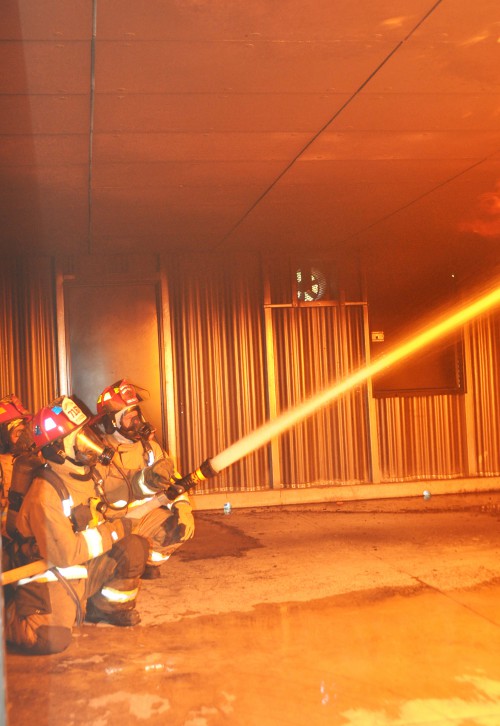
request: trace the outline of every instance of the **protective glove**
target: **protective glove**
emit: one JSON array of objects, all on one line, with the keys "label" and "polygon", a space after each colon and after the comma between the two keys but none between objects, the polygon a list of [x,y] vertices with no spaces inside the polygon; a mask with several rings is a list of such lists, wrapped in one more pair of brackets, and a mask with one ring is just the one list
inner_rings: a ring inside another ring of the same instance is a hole
[{"label": "protective glove", "polygon": [[174,466],[172,461],[167,458],[161,458],[156,461],[150,466],[143,470],[144,483],[150,490],[159,490],[167,488],[174,472]]},{"label": "protective glove", "polygon": [[186,541],[190,539],[194,536],[195,528],[194,518],[193,516],[191,504],[185,500],[181,500],[173,504],[173,508],[175,508],[177,514],[179,533],[181,534],[180,541]]},{"label": "protective glove", "polygon": [[89,499],[87,504],[81,504],[75,507],[71,511],[71,520],[73,524],[73,528],[77,532],[83,531],[89,527],[97,527],[100,518],[98,511],[98,506],[101,500],[97,497],[94,497]]}]

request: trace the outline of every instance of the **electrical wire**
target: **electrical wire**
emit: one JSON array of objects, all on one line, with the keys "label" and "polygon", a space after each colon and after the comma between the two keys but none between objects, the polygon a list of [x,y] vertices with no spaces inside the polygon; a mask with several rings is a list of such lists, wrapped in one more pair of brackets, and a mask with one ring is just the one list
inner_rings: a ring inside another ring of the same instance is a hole
[{"label": "electrical wire", "polygon": [[239,219],[221,239],[212,247],[212,251],[217,249],[223,245],[228,239],[288,172],[314,142],[320,137],[361,92],[366,86],[413,35],[419,28],[434,12],[444,0],[438,0],[422,17],[410,31],[397,44],[386,56],[342,105],[318,131],[316,131],[308,141],[290,161]]}]

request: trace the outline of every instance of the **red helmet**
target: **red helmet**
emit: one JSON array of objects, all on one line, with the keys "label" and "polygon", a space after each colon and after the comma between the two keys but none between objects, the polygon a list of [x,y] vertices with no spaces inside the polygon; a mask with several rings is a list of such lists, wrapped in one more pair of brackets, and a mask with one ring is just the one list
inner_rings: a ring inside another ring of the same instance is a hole
[{"label": "red helmet", "polygon": [[34,415],[32,422],[33,435],[36,448],[40,449],[57,440],[62,439],[79,429],[89,421],[90,417],[82,411],[72,398],[65,396],[58,398],[46,407],[44,407]]},{"label": "red helmet", "polygon": [[12,394],[0,399],[0,424],[8,423],[12,421],[20,419],[23,420],[30,420],[32,416],[24,407],[20,400],[13,394]]},{"label": "red helmet", "polygon": [[[144,419],[139,403],[148,398],[147,391],[140,389],[145,396],[138,393],[137,386],[123,378],[105,389],[97,399],[97,417],[101,419],[102,428],[109,435],[117,433],[134,442],[142,438],[146,441],[154,432],[154,428]],[[138,412],[136,418],[125,427],[122,423],[122,419],[130,409],[134,409]]]},{"label": "red helmet", "polygon": [[97,415],[109,414],[113,415],[122,410],[129,407],[138,406],[142,399],[136,391],[133,385],[125,379],[118,381],[110,386],[106,387],[97,399]]},{"label": "red helmet", "polygon": [[13,394],[0,399],[0,453],[9,453],[15,456],[31,446],[31,435],[26,425],[32,416],[24,407],[18,398]]}]

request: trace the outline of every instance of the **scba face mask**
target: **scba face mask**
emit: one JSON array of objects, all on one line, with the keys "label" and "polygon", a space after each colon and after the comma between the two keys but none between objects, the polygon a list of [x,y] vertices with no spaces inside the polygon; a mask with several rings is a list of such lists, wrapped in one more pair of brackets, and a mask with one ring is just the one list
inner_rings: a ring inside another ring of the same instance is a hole
[{"label": "scba face mask", "polygon": [[131,441],[148,440],[154,431],[153,426],[145,420],[139,407],[135,406],[132,408],[125,409],[117,414],[115,418],[116,424],[116,428],[119,434]]}]

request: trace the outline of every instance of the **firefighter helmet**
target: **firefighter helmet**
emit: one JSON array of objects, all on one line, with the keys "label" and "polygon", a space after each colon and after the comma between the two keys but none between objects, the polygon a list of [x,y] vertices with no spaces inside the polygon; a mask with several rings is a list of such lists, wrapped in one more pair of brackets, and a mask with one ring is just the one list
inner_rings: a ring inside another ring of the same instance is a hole
[{"label": "firefighter helmet", "polygon": [[12,394],[0,399],[0,453],[10,453],[16,456],[24,450],[30,448],[32,443],[30,431],[26,425],[33,416],[25,409],[18,397]]},{"label": "firefighter helmet", "polygon": [[90,420],[89,416],[83,412],[76,402],[71,397],[61,396],[47,406],[44,407],[34,415],[32,422],[32,428],[36,449],[41,449],[59,439],[63,439],[78,430]]},{"label": "firefighter helmet", "polygon": [[97,399],[97,415],[109,414],[112,416],[123,409],[138,406],[142,398],[137,392],[134,386],[125,379],[122,379],[107,387],[103,391]]},{"label": "firefighter helmet", "polygon": [[0,424],[5,424],[17,420],[30,420],[32,416],[24,407],[18,397],[12,394],[0,399]]},{"label": "firefighter helmet", "polygon": [[[122,379],[104,389],[97,400],[97,415],[101,420],[102,427],[107,434],[112,434],[116,432],[133,442],[143,439],[145,441],[149,439],[154,432],[154,428],[144,417],[139,403],[145,399],[144,395],[138,393],[137,386],[132,384],[126,379]],[[126,413],[131,411],[136,412],[132,420],[126,426],[122,421]],[[147,391],[139,389],[145,394],[147,399]]]}]

